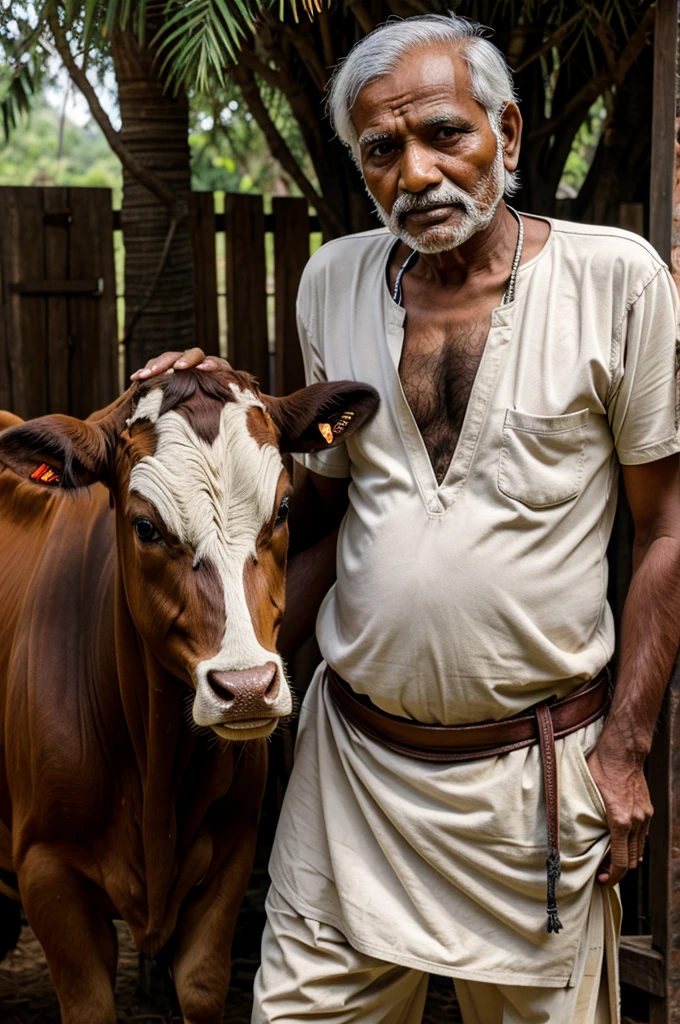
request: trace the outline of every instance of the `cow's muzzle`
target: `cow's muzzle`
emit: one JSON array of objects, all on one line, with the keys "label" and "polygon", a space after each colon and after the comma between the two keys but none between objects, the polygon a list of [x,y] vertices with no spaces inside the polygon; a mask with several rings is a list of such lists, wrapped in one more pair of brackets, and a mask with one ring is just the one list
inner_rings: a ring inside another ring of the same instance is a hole
[{"label": "cow's muzzle", "polygon": [[219,723],[215,723],[211,726],[221,737],[234,740],[256,738],[268,735],[273,731],[280,718],[275,706],[279,700],[281,684],[278,668],[272,661],[249,669],[222,671],[213,670],[208,673],[207,680],[213,695],[217,700],[223,717]]}]

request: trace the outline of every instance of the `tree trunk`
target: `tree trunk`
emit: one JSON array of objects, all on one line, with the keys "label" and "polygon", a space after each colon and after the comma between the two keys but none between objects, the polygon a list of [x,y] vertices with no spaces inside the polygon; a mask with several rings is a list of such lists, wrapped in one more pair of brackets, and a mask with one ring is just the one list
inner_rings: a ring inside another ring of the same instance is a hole
[{"label": "tree trunk", "polygon": [[[154,56],[150,46],[140,47],[134,32],[116,30],[112,37],[112,51],[119,92],[122,142],[137,159],[159,176],[177,197],[178,209],[184,213],[176,228],[164,260],[172,212],[124,168],[121,220],[125,249],[125,283],[126,369],[129,373],[166,349],[183,349],[193,344],[195,328],[194,309],[193,262],[189,221],[186,214],[191,184],[190,171],[188,100],[183,90],[176,96],[165,90],[153,63]],[[147,39],[153,38],[155,27],[147,25]]]}]

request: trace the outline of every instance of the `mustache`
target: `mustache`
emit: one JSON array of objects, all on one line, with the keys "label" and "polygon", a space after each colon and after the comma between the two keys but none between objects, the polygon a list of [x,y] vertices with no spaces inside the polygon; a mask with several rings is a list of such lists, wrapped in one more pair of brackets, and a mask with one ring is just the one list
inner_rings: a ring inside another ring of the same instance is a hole
[{"label": "mustache", "polygon": [[460,206],[469,216],[477,213],[477,206],[472,197],[467,193],[453,185],[447,184],[425,192],[415,193],[405,193],[398,197],[392,208],[391,217],[401,223],[411,212],[421,212],[434,207],[445,206]]}]

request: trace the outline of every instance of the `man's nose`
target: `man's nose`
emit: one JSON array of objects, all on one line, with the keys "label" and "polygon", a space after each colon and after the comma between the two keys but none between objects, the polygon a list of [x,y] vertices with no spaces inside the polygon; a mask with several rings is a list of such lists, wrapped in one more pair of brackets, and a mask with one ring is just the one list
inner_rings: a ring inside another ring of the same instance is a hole
[{"label": "man's nose", "polygon": [[417,193],[431,187],[439,185],[443,179],[442,173],[437,166],[436,156],[415,141],[406,144],[401,157],[400,168],[399,189],[404,192]]}]

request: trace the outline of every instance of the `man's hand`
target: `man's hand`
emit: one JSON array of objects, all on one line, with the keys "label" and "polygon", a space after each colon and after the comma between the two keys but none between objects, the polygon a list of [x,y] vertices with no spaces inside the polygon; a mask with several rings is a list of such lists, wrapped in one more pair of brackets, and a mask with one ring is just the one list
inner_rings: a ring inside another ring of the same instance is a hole
[{"label": "man's hand", "polygon": [[624,753],[621,743],[615,746],[605,731],[588,760],[588,767],[604,801],[611,838],[611,847],[597,874],[598,882],[612,886],[616,885],[630,869],[635,868],[642,859],[643,850],[653,811],[642,762]]},{"label": "man's hand", "polygon": [[229,362],[214,356],[207,356],[200,348],[196,347],[183,352],[173,351],[166,352],[154,359],[148,361],[145,367],[132,374],[130,380],[147,379],[170,372],[194,369],[213,371],[223,367],[231,368]]}]

